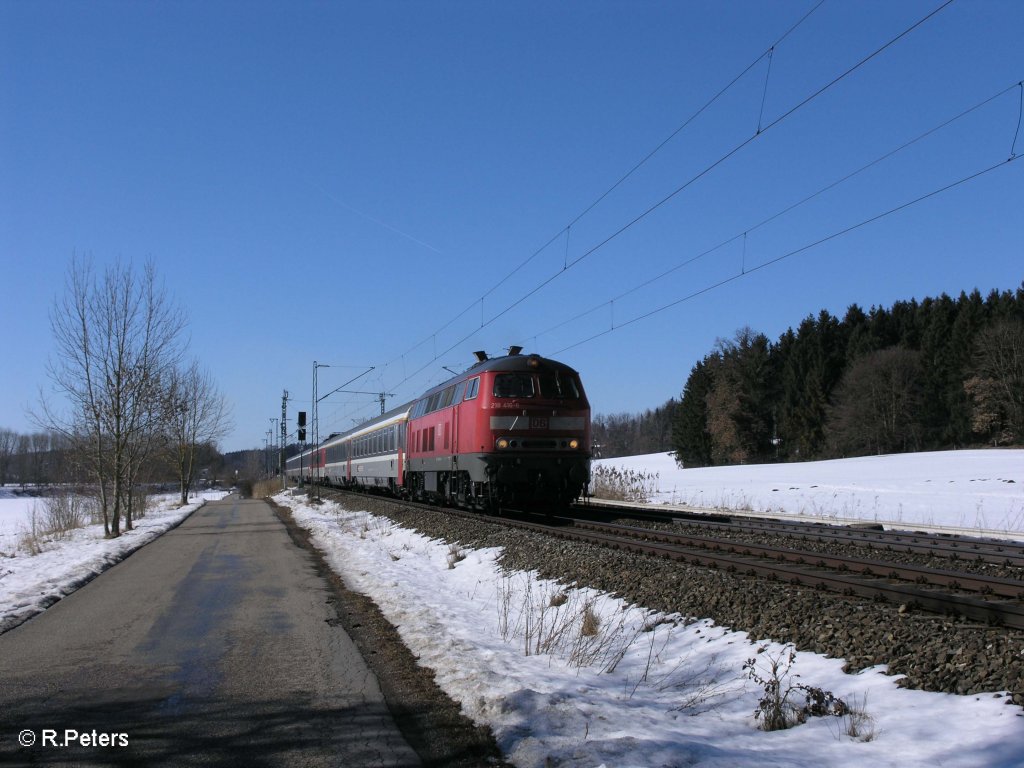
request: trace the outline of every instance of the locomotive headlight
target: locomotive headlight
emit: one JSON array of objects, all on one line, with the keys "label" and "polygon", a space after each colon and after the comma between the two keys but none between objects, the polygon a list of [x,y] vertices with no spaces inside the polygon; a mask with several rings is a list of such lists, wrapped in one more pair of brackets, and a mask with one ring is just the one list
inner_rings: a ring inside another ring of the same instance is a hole
[{"label": "locomotive headlight", "polygon": [[505,438],[500,438],[496,444],[498,449],[506,449],[509,445],[509,441]]},{"label": "locomotive headlight", "polygon": [[577,449],[579,446],[579,441],[576,439],[571,439],[569,442],[569,447],[572,449]]}]

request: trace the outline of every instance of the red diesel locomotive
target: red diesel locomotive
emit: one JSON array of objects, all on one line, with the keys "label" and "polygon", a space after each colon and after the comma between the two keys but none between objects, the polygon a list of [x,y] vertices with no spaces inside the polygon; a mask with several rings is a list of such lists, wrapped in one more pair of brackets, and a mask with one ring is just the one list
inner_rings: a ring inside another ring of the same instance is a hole
[{"label": "red diesel locomotive", "polygon": [[465,372],[426,392],[418,399],[324,442],[320,447],[288,459],[286,471],[290,478],[317,478],[332,485],[370,487],[409,497],[480,509],[568,504],[581,496],[589,479],[590,408],[577,372],[565,364],[535,355],[524,355],[514,346],[507,356],[490,359],[477,352],[478,362]]}]

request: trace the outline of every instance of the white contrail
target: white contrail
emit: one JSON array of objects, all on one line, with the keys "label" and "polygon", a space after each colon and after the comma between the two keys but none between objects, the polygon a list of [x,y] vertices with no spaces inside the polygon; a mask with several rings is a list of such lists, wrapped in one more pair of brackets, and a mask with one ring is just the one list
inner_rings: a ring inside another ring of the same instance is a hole
[{"label": "white contrail", "polygon": [[442,251],[427,243],[414,237],[411,235],[352,206],[328,192],[318,185],[314,185],[326,196],[332,201],[353,213],[390,231],[407,239],[440,255],[444,255]]}]

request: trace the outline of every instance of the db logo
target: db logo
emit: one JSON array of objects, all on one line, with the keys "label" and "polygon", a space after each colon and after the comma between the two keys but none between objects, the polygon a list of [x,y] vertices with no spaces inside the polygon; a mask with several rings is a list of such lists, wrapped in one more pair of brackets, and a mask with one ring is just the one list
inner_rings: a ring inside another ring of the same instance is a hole
[{"label": "db logo", "polygon": [[533,429],[544,430],[549,428],[549,419],[545,417],[532,417],[530,420],[530,428]]}]

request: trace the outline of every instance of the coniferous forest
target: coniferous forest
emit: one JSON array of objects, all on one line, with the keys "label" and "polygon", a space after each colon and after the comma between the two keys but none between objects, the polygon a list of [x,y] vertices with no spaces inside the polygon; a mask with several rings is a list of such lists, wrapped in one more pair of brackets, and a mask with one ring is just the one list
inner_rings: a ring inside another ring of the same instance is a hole
[{"label": "coniferous forest", "polygon": [[596,456],[609,457],[673,450],[685,466],[804,460],[911,451],[1024,444],[1024,282],[1018,289],[981,295],[979,291],[902,302],[865,311],[853,304],[841,319],[824,310],[789,329],[773,342],[750,328],[739,329],[731,339],[720,339],[709,353],[692,368],[679,399],[673,398],[660,407],[641,414],[595,415],[592,428]]},{"label": "coniferous forest", "polygon": [[744,327],[729,340],[721,340],[691,371],[674,414],[671,445],[685,467],[771,461],[804,460],[985,445],[995,446],[1024,444],[1024,282],[1016,291],[992,292],[985,298],[978,292],[899,302],[888,308],[874,307],[867,312],[852,304],[841,319],[823,310],[772,342],[764,335]]}]

